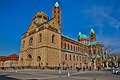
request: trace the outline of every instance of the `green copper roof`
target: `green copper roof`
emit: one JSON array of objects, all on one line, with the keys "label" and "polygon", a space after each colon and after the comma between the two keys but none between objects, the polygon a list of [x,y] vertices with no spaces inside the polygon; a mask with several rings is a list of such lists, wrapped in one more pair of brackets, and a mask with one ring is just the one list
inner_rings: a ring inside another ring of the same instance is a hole
[{"label": "green copper roof", "polygon": [[95,33],[93,29],[91,27],[91,31],[89,32]]},{"label": "green copper roof", "polygon": [[100,56],[98,55],[93,55],[92,58],[100,58]]},{"label": "green copper roof", "polygon": [[90,42],[89,41],[88,46],[95,45],[99,42],[97,41],[93,41],[95,42]]},{"label": "green copper roof", "polygon": [[73,39],[69,37],[62,34],[63,37],[67,38],[80,44],[86,45],[81,42]]},{"label": "green copper roof", "polygon": [[83,33],[81,38],[89,38],[84,34]]},{"label": "green copper roof", "polygon": [[73,50],[70,50],[62,48],[61,50],[64,51],[73,53],[77,54],[81,54],[87,56],[89,54],[85,53],[77,52]]},{"label": "green copper roof", "polygon": [[[89,44],[84,44],[81,42],[73,39],[69,37],[62,34],[62,37],[64,37],[71,40],[83,45],[88,46],[90,46],[95,45],[99,43],[98,41],[90,42],[87,43]],[[86,37],[85,34],[84,37]]]},{"label": "green copper roof", "polygon": [[78,37],[79,35],[81,39],[85,38],[89,38],[84,34],[83,35],[80,31],[78,35]]},{"label": "green copper roof", "polygon": [[57,8],[59,6],[58,2],[56,2],[55,5]]}]

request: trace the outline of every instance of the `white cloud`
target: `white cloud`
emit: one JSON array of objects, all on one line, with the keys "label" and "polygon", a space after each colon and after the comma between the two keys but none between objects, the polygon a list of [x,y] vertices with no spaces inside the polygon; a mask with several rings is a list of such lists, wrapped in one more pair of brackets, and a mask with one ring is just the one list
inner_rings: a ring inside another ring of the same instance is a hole
[{"label": "white cloud", "polygon": [[[112,11],[111,8],[107,7],[105,7],[93,6],[92,8],[84,10],[83,13],[88,14],[86,15],[90,14],[90,15],[86,17],[91,17],[92,21],[93,19],[95,23],[94,22],[94,26],[98,25],[97,28],[98,26],[101,30],[102,28],[99,27],[105,27],[104,24],[105,23],[107,23],[110,27],[114,27],[117,31],[120,31],[120,22],[116,19],[108,14],[112,13],[110,12]],[[101,32],[101,31],[100,30],[100,32]]]}]

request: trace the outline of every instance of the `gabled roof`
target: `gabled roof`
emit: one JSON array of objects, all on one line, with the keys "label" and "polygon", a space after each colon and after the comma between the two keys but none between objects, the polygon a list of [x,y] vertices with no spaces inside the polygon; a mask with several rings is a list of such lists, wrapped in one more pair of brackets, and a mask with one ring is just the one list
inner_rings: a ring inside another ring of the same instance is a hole
[{"label": "gabled roof", "polygon": [[12,54],[8,56],[0,56],[0,61],[4,61],[11,60],[18,60],[19,58],[19,56],[15,54]]}]

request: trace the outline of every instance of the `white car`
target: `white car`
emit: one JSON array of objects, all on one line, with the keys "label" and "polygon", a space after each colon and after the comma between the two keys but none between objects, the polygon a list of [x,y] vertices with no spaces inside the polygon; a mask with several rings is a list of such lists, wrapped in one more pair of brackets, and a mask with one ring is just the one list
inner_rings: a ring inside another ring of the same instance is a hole
[{"label": "white car", "polygon": [[113,71],[114,74],[120,74],[120,69],[118,68],[114,68]]}]

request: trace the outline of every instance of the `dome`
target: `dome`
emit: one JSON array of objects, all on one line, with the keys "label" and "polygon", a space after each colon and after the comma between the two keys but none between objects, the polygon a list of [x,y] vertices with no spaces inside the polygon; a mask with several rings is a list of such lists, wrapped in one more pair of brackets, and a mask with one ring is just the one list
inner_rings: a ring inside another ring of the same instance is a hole
[{"label": "dome", "polygon": [[79,35],[81,39],[85,38],[89,38],[84,34],[83,35],[80,31],[79,34],[77,35]]},{"label": "dome", "polygon": [[47,20],[48,20],[48,15],[46,14],[42,11],[41,11],[37,13],[36,13],[33,18],[33,19],[38,18],[43,18]]}]

